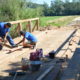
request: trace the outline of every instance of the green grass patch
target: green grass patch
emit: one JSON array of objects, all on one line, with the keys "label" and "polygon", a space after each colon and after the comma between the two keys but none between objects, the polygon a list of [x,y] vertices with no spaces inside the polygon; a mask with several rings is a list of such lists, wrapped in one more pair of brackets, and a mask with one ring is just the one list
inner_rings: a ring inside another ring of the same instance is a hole
[{"label": "green grass patch", "polygon": [[78,16],[54,16],[52,17],[41,17],[40,20],[40,26],[42,27],[46,26],[45,27],[50,25],[51,26],[55,26],[59,27],[60,26],[64,26],[70,23],[70,21],[71,23],[73,19],[77,17]]},{"label": "green grass patch", "polygon": [[64,17],[62,16],[52,16],[54,17],[50,16],[52,17],[40,17],[40,26],[43,27],[48,25],[47,21],[48,22],[49,21],[58,19]]}]

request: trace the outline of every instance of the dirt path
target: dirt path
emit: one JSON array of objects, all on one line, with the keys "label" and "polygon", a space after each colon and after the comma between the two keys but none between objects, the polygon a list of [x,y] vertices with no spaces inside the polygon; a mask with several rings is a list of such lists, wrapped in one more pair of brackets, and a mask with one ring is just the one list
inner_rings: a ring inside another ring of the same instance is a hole
[{"label": "dirt path", "polygon": [[[57,49],[69,36],[74,30],[75,29],[65,28],[59,28],[61,29],[57,29],[42,31],[35,31],[33,34],[38,38],[38,42],[36,48],[43,48],[44,55],[46,55],[53,50],[57,50]],[[35,51],[35,48],[34,50],[26,49],[26,48],[19,51],[16,51],[10,54],[7,54],[8,51],[0,51],[0,57],[1,55],[0,60],[0,76],[8,76],[8,72],[12,70],[13,69],[17,68],[15,67],[20,67],[21,63],[20,65],[21,59],[22,57],[29,58],[30,54],[30,52]],[[15,42],[19,41],[21,38],[20,39],[19,37],[15,39]],[[59,57],[63,51],[61,51],[57,56]],[[69,58],[71,58],[73,54],[69,56],[71,57]]]},{"label": "dirt path", "polygon": [[[32,34],[35,34],[38,39],[37,47],[35,48],[43,48],[44,54],[45,55],[49,53],[50,51],[55,50],[62,44],[73,31],[71,28],[71,30],[67,29],[66,30],[62,28],[60,29],[54,30],[50,30],[39,32],[37,31]],[[1,71],[0,69],[0,75],[4,76],[9,75],[6,73],[12,69],[16,69],[15,68],[20,66],[19,62],[20,63],[22,57],[24,57],[29,58],[30,52],[34,51],[36,49],[32,50],[28,49],[24,49],[21,51],[16,51],[10,54],[5,54],[8,52],[6,51],[1,51],[0,54],[1,58],[0,56],[0,67]],[[17,41],[20,39],[18,38],[15,40]],[[19,65],[17,65],[18,63]]]}]

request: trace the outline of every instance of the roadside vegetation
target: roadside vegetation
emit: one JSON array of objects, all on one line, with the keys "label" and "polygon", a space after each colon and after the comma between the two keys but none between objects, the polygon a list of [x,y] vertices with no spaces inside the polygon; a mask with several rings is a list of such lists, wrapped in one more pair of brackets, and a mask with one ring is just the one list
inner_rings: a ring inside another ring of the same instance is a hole
[{"label": "roadside vegetation", "polygon": [[[80,15],[80,0],[72,0],[72,2],[69,1],[71,0],[64,0],[66,1],[60,0],[53,0],[51,1],[51,5],[49,7],[48,4],[44,2],[44,4],[40,4],[34,3],[33,4],[34,0],[0,0],[0,22],[4,22],[13,21],[26,19],[31,18],[39,17],[40,19],[40,25],[41,27],[45,27],[50,25],[52,26],[56,26],[60,27],[58,26],[63,26],[71,22],[76,16],[74,15]],[[17,36],[15,32],[14,32],[16,28],[15,25],[12,29],[11,27],[11,31],[10,34],[15,37]],[[25,27],[23,28],[25,31]],[[23,26],[25,26],[25,25],[24,23]],[[72,15],[74,16],[71,16]]]},{"label": "roadside vegetation", "polygon": [[41,17],[40,20],[40,26],[47,27],[45,26],[49,26],[58,27],[67,25],[71,22],[72,22],[73,19],[79,16],[54,16],[52,17]]},{"label": "roadside vegetation", "polygon": [[[51,17],[55,16],[59,16],[58,17],[50,18],[45,18],[48,19],[52,19],[60,17],[61,16],[67,16],[76,15],[80,15],[80,0],[72,0],[72,2],[69,1],[71,0],[53,0],[51,1],[51,5],[49,6],[47,3],[41,4],[32,3],[35,1],[33,0],[0,0],[0,21],[11,21],[25,19],[39,17],[51,16]],[[43,19],[45,20],[44,17]]]}]

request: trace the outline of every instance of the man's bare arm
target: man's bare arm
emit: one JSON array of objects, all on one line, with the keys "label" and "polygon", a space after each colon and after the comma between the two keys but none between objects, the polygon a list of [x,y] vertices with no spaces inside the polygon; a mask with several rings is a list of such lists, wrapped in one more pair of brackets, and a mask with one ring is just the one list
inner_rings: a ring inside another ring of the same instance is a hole
[{"label": "man's bare arm", "polygon": [[8,34],[8,33],[7,31],[4,37],[4,42],[6,42],[6,38]]},{"label": "man's bare arm", "polygon": [[25,38],[23,38],[19,43],[18,41],[17,45],[23,42],[24,42]]}]

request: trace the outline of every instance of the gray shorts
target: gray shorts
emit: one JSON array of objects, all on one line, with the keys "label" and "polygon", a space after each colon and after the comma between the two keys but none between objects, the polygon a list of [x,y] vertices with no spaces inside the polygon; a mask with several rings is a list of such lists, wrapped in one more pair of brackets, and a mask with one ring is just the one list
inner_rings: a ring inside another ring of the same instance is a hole
[{"label": "gray shorts", "polygon": [[37,42],[28,41],[27,43],[32,45],[36,45]]}]

